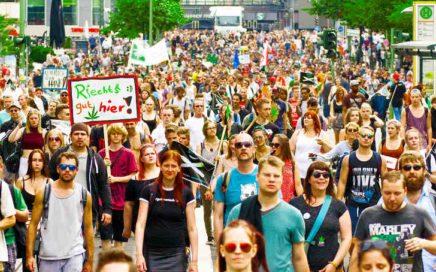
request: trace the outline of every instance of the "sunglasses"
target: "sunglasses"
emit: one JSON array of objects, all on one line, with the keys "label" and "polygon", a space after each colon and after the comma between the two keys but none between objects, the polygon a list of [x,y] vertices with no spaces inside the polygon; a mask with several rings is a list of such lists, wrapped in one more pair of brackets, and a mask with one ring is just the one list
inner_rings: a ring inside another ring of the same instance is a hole
[{"label": "sunglasses", "polygon": [[238,149],[242,148],[243,147],[248,148],[252,147],[253,144],[251,142],[245,141],[247,142],[241,142],[235,143],[235,147]]},{"label": "sunglasses", "polygon": [[49,141],[54,142],[60,142],[61,138],[60,140],[60,137],[49,137]]},{"label": "sunglasses", "polygon": [[[224,245],[225,249],[228,253],[232,253],[236,251],[238,244],[234,243],[228,243]],[[239,246],[240,250],[245,253],[251,252],[250,251],[253,246],[249,243],[240,243]]]},{"label": "sunglasses", "polygon": [[365,241],[360,244],[360,250],[363,251],[367,251],[374,248],[377,249],[382,249],[387,247],[387,245],[386,241],[382,240],[367,240],[369,241]]},{"label": "sunglasses", "polygon": [[412,168],[416,171],[417,171],[423,168],[423,166],[417,164],[413,165],[405,165],[401,168],[406,171],[410,171]]},{"label": "sunglasses", "polygon": [[319,177],[323,176],[323,178],[328,178],[330,177],[330,173],[329,172],[325,172],[315,171],[312,173],[312,176],[316,178],[321,178]]},{"label": "sunglasses", "polygon": [[62,97],[67,97],[69,95],[67,94],[61,94]]},{"label": "sunglasses", "polygon": [[10,110],[10,112],[14,113],[15,112],[19,112],[19,110],[18,110],[14,109],[16,110]]},{"label": "sunglasses", "polygon": [[274,148],[279,148],[280,146],[280,144],[278,143],[271,143],[271,147]]},{"label": "sunglasses", "polygon": [[63,171],[67,169],[67,168],[71,171],[75,171],[78,167],[75,165],[59,164],[59,168]]},{"label": "sunglasses", "polygon": [[371,134],[366,135],[364,134],[360,134],[361,137],[364,138],[372,139],[374,136],[375,135],[369,135]]},{"label": "sunglasses", "polygon": [[195,105],[194,107],[196,108],[203,107],[205,106],[201,105]]},{"label": "sunglasses", "polygon": [[354,132],[352,133],[359,131],[356,129],[348,129],[347,132]]}]

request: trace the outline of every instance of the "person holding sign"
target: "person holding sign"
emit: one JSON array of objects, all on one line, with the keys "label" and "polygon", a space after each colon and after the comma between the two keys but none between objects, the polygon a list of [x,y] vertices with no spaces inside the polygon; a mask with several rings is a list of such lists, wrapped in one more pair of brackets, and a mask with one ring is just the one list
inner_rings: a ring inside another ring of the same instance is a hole
[{"label": "person holding sign", "polygon": [[[105,250],[110,249],[112,238],[115,242],[115,248],[123,248],[123,243],[128,241],[122,235],[124,227],[124,217],[123,213],[124,209],[125,195],[127,184],[136,174],[138,170],[134,153],[129,149],[124,147],[122,143],[126,141],[127,135],[127,131],[124,126],[117,124],[113,124],[109,126],[107,133],[109,138],[109,156],[110,160],[105,159],[105,165],[111,168],[111,173],[108,178],[112,195],[112,223],[106,226],[102,226],[100,230],[102,242],[102,249]],[[105,149],[99,150],[99,155],[104,158],[106,157]]]}]

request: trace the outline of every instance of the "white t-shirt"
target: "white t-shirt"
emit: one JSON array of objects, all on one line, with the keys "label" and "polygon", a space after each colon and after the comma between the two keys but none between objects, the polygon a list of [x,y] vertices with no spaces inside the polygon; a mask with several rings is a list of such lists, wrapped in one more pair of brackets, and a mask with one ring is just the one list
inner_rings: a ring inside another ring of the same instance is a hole
[{"label": "white t-shirt", "polygon": [[[7,184],[3,181],[0,181],[1,183],[1,213],[4,219],[5,218],[12,216],[16,213],[11,194]],[[4,231],[0,231],[0,262],[7,262],[8,260],[8,256],[7,247],[4,234]]]},{"label": "white t-shirt", "polygon": [[190,131],[190,139],[191,145],[193,148],[193,150],[196,150],[197,146],[204,140],[203,128],[204,122],[205,121],[203,117],[198,118],[194,117],[190,117],[185,123],[185,125]]},{"label": "white t-shirt", "polygon": [[[154,141],[157,153],[158,152],[160,152],[167,143],[167,141],[165,137],[165,129],[163,124],[162,122],[152,131],[151,136]],[[192,134],[191,137],[192,139]]]}]

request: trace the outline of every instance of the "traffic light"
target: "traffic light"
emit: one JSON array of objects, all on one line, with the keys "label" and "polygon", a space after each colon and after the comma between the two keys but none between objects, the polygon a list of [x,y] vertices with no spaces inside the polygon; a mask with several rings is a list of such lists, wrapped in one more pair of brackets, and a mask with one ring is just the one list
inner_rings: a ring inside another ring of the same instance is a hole
[{"label": "traffic light", "polygon": [[25,37],[15,37],[13,38],[14,46],[18,47],[25,43]]},{"label": "traffic light", "polygon": [[326,30],[325,39],[325,49],[330,50],[337,50],[337,36],[336,31],[332,30]]},{"label": "traffic light", "polygon": [[324,32],[318,32],[317,35],[320,39],[321,40],[317,41],[317,45],[320,46],[321,46],[325,48],[326,37],[325,39],[325,37],[326,31],[322,31]]}]

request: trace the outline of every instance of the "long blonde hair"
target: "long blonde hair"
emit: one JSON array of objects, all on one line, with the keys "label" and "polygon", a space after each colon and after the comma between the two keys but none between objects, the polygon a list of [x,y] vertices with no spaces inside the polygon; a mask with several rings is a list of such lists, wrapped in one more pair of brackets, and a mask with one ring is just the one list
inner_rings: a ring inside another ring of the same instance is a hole
[{"label": "long blonde hair", "polygon": [[40,134],[44,133],[43,132],[41,125],[41,115],[38,111],[34,110],[30,110],[27,115],[26,120],[26,127],[25,132],[26,134],[30,134],[31,133],[30,128],[30,121],[29,123],[30,116],[35,115],[37,115],[39,120],[38,122],[37,129],[38,133]]}]

